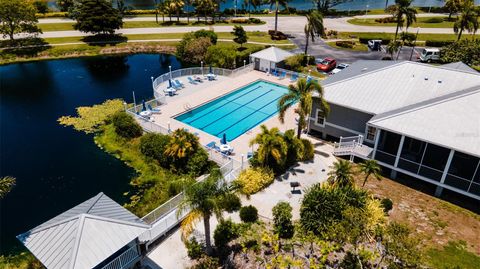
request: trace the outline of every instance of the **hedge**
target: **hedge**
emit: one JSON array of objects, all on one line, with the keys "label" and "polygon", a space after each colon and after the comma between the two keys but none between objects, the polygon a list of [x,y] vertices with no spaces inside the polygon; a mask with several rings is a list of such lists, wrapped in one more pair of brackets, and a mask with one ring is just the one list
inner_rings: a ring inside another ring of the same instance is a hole
[{"label": "hedge", "polygon": [[66,17],[68,16],[68,12],[49,12],[44,14],[40,13],[36,13],[36,17],[39,18],[44,18],[61,17]]},{"label": "hedge", "polygon": [[353,41],[337,41],[335,42],[336,46],[344,48],[349,48],[351,49],[355,47],[355,42]]},{"label": "hedge", "polygon": [[430,47],[442,47],[450,45],[456,42],[452,40],[427,40],[426,39],[425,46]]}]

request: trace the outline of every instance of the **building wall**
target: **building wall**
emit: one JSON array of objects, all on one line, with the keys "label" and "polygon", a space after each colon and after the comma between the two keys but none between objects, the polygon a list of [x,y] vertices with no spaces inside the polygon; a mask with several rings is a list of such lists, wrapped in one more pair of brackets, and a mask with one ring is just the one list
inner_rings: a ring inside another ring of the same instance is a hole
[{"label": "building wall", "polygon": [[[316,131],[321,132],[325,136],[327,135],[339,138],[341,136],[352,136],[360,134],[364,135],[366,127],[367,122],[373,117],[373,115],[361,112],[334,104],[330,104],[330,114],[327,116],[324,128],[315,124],[317,110],[319,107],[319,101],[315,97],[312,108],[311,120],[310,128]],[[335,126],[340,126],[340,128]]]}]

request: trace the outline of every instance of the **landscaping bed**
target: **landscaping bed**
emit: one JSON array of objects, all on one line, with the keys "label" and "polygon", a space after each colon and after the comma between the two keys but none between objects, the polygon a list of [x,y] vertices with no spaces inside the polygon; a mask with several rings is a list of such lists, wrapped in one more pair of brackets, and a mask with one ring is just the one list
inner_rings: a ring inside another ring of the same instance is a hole
[{"label": "landscaping bed", "polygon": [[[449,21],[447,17],[418,17],[416,22],[415,22],[409,27],[414,28],[418,27],[425,28],[452,28],[455,21]],[[396,22],[381,22],[386,20],[371,18],[366,19],[360,18],[354,18],[346,21],[351,24],[357,25],[368,26],[387,26],[394,27],[397,25]]]}]

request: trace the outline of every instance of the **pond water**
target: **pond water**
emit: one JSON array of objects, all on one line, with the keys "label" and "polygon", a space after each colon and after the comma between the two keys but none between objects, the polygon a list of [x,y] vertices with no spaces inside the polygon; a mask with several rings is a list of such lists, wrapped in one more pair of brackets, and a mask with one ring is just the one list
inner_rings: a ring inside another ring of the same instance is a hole
[{"label": "pond water", "polygon": [[[340,10],[364,10],[367,4],[370,9],[380,9],[385,8],[386,0],[352,0],[345,3],[339,5],[333,8]],[[162,0],[125,0],[125,3],[130,7],[134,9],[152,9],[156,2],[160,2]],[[314,1],[310,0],[292,0],[289,2],[289,6],[297,9],[306,10],[314,8]],[[420,6],[427,7],[444,6],[444,0],[413,0],[413,6]],[[243,0],[227,0],[220,4],[221,10],[228,8],[234,8],[236,3],[237,8],[242,8]],[[55,7],[55,1],[54,0],[50,1],[50,7]],[[394,0],[388,0],[388,5],[394,4]],[[258,9],[262,9],[269,8],[267,4]],[[475,4],[478,5],[480,4],[480,0],[475,0]]]},{"label": "pond water", "polygon": [[12,176],[17,178],[17,186],[0,203],[0,254],[22,249],[15,236],[32,228],[102,191],[122,205],[126,200],[123,195],[129,188],[129,181],[135,172],[117,159],[101,150],[93,143],[93,136],[78,132],[69,127],[62,127],[56,122],[60,116],[75,114],[75,108],[79,106],[87,106],[103,102],[107,99],[120,98],[132,103],[132,90],[134,90],[138,101],[152,97],[151,77],[167,72],[170,64],[173,70],[179,68],[180,64],[173,55],[141,54],[130,56],[100,57],[35,62],[0,66],[0,176]]}]

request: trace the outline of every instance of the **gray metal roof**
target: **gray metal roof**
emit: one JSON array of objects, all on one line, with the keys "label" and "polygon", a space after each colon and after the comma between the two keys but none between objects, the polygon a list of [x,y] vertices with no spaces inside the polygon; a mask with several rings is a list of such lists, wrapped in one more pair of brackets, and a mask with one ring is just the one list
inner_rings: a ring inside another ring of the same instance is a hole
[{"label": "gray metal roof", "polygon": [[448,68],[456,70],[470,72],[474,73],[478,73],[477,71],[464,63],[459,61],[460,62],[455,62],[447,64],[442,65],[441,67],[446,68]]},{"label": "gray metal roof", "polygon": [[49,269],[85,269],[94,267],[132,241],[150,227],[133,214],[102,193],[100,193],[94,197],[27,232],[16,237]]},{"label": "gray metal roof", "polygon": [[333,83],[347,79],[366,73],[371,72],[388,67],[394,65],[398,63],[397,61],[393,61],[371,60],[360,60],[355,62],[348,67],[342,70],[342,71],[330,76],[320,83],[325,86],[329,84]]},{"label": "gray metal roof", "polygon": [[369,124],[382,129],[388,130],[418,139],[457,150],[469,154],[480,157],[480,85],[478,86],[426,102],[376,116],[370,120]]},{"label": "gray metal roof", "polygon": [[288,51],[272,46],[270,47],[252,54],[249,56],[262,59],[277,63],[282,61],[289,57],[294,55],[294,54]]},{"label": "gray metal roof", "polygon": [[[404,61],[395,63],[386,64],[381,68],[377,68],[372,71],[366,70],[355,76],[329,83],[325,85],[325,97],[327,101],[335,104],[356,110],[372,114],[379,114],[411,105],[472,87],[480,85],[480,73],[475,73],[461,71],[413,62]],[[347,69],[332,76],[332,78],[348,70]],[[380,62],[376,61],[373,65]]]}]

